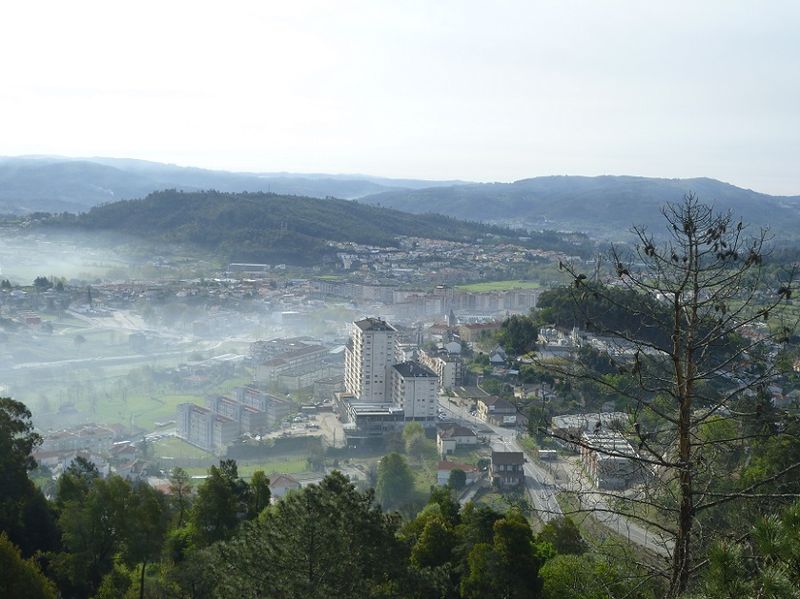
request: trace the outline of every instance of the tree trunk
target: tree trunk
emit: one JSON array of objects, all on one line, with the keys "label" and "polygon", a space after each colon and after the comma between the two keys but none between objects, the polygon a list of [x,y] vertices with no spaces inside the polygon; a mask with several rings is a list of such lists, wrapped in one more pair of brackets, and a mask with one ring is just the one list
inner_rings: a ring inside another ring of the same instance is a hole
[{"label": "tree trunk", "polygon": [[[694,502],[692,482],[693,475],[691,449],[694,363],[692,347],[696,322],[696,289],[689,307],[690,320],[684,330],[683,317],[687,307],[683,302],[683,287],[674,295],[673,361],[676,395],[679,402],[679,413],[677,426],[679,463],[679,496],[680,502],[669,591],[668,597],[677,597],[685,591],[688,583],[690,569],[691,531],[694,520]],[[695,265],[695,254],[693,246],[689,251],[690,269]]]},{"label": "tree trunk", "polygon": [[679,477],[679,490],[680,504],[673,557],[672,577],[670,582],[669,597],[677,597],[685,591],[688,584],[690,569],[690,545],[692,525],[694,520],[694,509],[690,447],[690,429],[691,407],[688,398],[684,398],[680,408],[679,431],[679,447],[681,466]]},{"label": "tree trunk", "polygon": [[146,560],[142,562],[140,581],[140,586],[139,599],[143,599],[144,595],[145,577],[145,573],[147,562]]}]

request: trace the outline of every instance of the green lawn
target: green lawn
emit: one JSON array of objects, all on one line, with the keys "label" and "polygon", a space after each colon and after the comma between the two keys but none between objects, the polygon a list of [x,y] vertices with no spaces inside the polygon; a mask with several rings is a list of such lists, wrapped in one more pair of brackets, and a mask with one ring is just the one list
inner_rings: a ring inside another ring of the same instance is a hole
[{"label": "green lawn", "polygon": [[153,444],[153,455],[159,458],[166,457],[195,459],[210,458],[214,458],[213,454],[199,448],[177,437],[169,437],[160,439]]},{"label": "green lawn", "polygon": [[265,472],[268,476],[274,473],[288,473],[286,474],[305,472],[309,471],[308,463],[305,456],[289,455],[291,456],[274,457],[267,461],[249,462],[239,462],[238,467],[239,475],[245,479],[251,478],[254,472],[260,470]]},{"label": "green lawn", "polygon": [[504,513],[510,509],[509,503],[499,491],[493,488],[490,489],[479,491],[474,498],[475,503],[486,505],[499,512]]},{"label": "green lawn", "polygon": [[[237,464],[239,476],[246,480],[250,479],[255,471],[261,470],[268,476],[274,473],[282,473],[291,474],[305,472],[309,470],[305,456],[291,455],[274,457],[269,459],[254,461],[238,461]],[[191,476],[206,475],[208,467],[189,467],[184,469]]]},{"label": "green lawn", "polygon": [[213,392],[223,395],[230,393],[236,388],[239,387],[246,386],[252,383],[253,379],[252,375],[248,372],[237,377],[228,379],[213,388]]},{"label": "green lawn", "polygon": [[536,456],[538,449],[539,449],[535,439],[534,439],[528,435],[523,435],[518,438],[518,443],[522,446],[523,450],[527,452],[533,456]]},{"label": "green lawn", "polygon": [[517,280],[506,280],[502,281],[485,282],[462,285],[457,286],[457,289],[470,292],[478,292],[501,291],[516,289],[536,289],[540,287],[539,283],[535,281]]},{"label": "green lawn", "polygon": [[486,446],[482,445],[478,445],[474,448],[460,447],[449,459],[450,461],[459,462],[464,464],[477,465],[478,461],[483,458],[490,458],[491,454],[491,450]]},{"label": "green lawn", "polygon": [[[117,415],[132,415],[134,425],[149,431],[156,430],[155,421],[176,420],[176,409],[178,404],[188,402],[196,403],[200,405],[204,403],[198,396],[185,394],[165,394],[157,393],[151,396],[140,394],[127,396],[127,407],[120,402],[117,405]],[[116,418],[117,422],[126,423],[123,418]]]},{"label": "green lawn", "polygon": [[409,464],[415,477],[415,490],[418,496],[421,500],[425,501],[430,494],[431,485],[432,486],[437,484],[437,479],[436,464],[439,462],[423,462],[423,464],[419,464],[409,461]]}]

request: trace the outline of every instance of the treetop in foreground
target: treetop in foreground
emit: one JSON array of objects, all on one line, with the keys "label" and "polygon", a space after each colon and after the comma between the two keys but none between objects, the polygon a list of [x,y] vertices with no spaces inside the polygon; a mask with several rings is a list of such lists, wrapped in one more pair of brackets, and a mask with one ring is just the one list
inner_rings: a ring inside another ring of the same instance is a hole
[{"label": "treetop in foreground", "polygon": [[[634,457],[575,438],[562,439],[612,458],[629,458],[639,463],[644,481],[635,494],[607,492],[589,508],[613,511],[660,531],[672,560],[666,568],[650,564],[653,574],[667,579],[671,598],[685,592],[693,575],[703,567],[706,549],[731,526],[731,509],[752,509],[770,498],[779,498],[774,485],[783,480],[796,480],[800,461],[765,470],[759,477],[746,479],[747,460],[735,461],[730,452],[756,450],[779,436],[794,440],[793,416],[771,412],[772,423],[785,425],[758,428],[764,413],[756,408],[766,389],[780,374],[777,357],[788,338],[789,324],[779,321],[782,306],[792,297],[795,272],[767,270],[767,233],[763,230],[751,236],[746,225],[727,214],[720,214],[690,195],[681,203],[667,205],[663,210],[667,237],[654,235],[644,227],[633,227],[637,242],[631,251],[613,247],[609,253],[612,275],[605,283],[562,264],[572,277],[571,298],[587,328],[618,340],[624,349],[608,360],[616,375],[601,375],[587,364],[549,365],[552,370],[575,381],[588,381],[606,389],[627,406],[631,423],[628,433],[639,450]],[[766,333],[761,325],[764,321],[773,325]],[[609,313],[628,316],[608,318]],[[749,332],[760,326],[758,336]]]}]

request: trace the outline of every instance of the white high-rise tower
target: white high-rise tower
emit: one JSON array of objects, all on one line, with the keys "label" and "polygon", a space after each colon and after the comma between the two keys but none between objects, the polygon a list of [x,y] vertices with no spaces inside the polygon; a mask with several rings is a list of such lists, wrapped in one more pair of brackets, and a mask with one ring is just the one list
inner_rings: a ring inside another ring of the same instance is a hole
[{"label": "white high-rise tower", "polygon": [[395,362],[396,329],[384,320],[377,318],[367,318],[354,322],[351,338],[346,345],[345,354],[345,390],[361,401],[375,403],[391,403],[391,388],[389,382],[389,369]]}]

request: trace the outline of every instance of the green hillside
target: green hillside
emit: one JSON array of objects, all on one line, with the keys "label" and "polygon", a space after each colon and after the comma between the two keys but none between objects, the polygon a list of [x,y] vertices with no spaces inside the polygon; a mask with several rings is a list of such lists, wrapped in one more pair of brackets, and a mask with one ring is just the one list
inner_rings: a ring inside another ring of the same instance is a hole
[{"label": "green hillside", "polygon": [[581,177],[571,176],[554,176],[526,179],[511,183],[471,184],[429,189],[388,191],[363,198],[363,202],[411,212],[435,212],[458,215],[463,218],[481,221],[506,222],[514,221],[538,228],[585,231],[594,234],[603,233],[615,236],[624,231],[633,223],[660,228],[660,209],[665,203],[680,201],[684,194],[691,192],[707,203],[714,204],[721,210],[731,210],[755,226],[766,226],[783,231],[794,231],[800,224],[800,197],[772,196],[741,188],[709,178],[681,179],[668,179],[622,176]]},{"label": "green hillside", "polygon": [[351,241],[361,244],[387,246],[396,246],[398,236],[416,236],[424,238],[451,240],[473,240],[491,233],[506,238],[515,234],[510,230],[462,221],[439,215],[415,215],[345,200],[287,196],[265,193],[186,192],[168,190],[152,193],[142,200],[121,201],[96,207],[78,216],[70,214],[53,217],[48,224],[74,230],[117,233],[155,241],[189,244],[216,251],[232,260],[278,262],[301,264],[313,263],[334,252],[326,241]]}]

